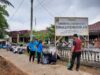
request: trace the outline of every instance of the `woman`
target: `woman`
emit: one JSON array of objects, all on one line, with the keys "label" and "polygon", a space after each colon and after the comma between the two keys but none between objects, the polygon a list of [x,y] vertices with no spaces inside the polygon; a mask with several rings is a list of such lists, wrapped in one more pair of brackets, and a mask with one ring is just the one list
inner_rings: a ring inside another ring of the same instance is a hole
[{"label": "woman", "polygon": [[43,47],[42,46],[42,41],[40,40],[38,45],[37,48],[37,52],[38,58],[37,62],[38,64],[42,61],[40,61],[41,59],[41,55]]}]

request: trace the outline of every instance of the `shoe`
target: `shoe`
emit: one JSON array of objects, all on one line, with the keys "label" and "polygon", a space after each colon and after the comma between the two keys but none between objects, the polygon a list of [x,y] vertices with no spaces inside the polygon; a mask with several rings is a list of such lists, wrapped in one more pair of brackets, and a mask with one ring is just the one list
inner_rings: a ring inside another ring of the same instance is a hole
[{"label": "shoe", "polygon": [[66,68],[71,71],[73,70],[70,68]]}]

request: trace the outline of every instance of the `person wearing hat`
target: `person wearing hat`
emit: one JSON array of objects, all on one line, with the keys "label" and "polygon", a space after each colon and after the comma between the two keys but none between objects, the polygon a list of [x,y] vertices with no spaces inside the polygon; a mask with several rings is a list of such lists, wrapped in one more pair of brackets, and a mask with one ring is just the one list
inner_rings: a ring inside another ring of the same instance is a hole
[{"label": "person wearing hat", "polygon": [[73,37],[73,45],[71,49],[71,53],[72,52],[70,65],[68,69],[68,70],[72,70],[74,63],[75,59],[77,58],[76,71],[78,71],[80,66],[80,62],[81,52],[81,40],[79,39],[77,34],[74,34]]}]

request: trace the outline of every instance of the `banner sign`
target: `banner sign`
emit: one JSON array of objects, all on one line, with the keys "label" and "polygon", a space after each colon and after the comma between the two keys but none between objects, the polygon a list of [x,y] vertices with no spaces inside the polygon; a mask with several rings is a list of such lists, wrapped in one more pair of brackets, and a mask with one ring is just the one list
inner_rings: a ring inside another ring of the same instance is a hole
[{"label": "banner sign", "polygon": [[89,35],[88,26],[88,18],[74,17],[56,17],[55,20],[55,35],[58,36],[72,36],[73,34],[84,35]]}]

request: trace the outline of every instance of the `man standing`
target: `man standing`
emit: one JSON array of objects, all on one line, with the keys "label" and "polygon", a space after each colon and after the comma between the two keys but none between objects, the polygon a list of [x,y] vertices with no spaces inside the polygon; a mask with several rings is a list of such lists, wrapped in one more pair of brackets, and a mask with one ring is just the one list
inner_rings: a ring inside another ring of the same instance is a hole
[{"label": "man standing", "polygon": [[31,63],[31,58],[34,63],[35,53],[35,49],[36,51],[35,46],[35,41],[33,39],[29,44],[29,48],[30,52],[29,50],[30,53],[29,60]]},{"label": "man standing", "polygon": [[73,45],[71,51],[72,52],[71,63],[70,68],[69,66],[68,70],[72,70],[74,63],[75,59],[77,58],[76,71],[78,71],[80,66],[80,62],[81,52],[81,40],[79,39],[77,34],[74,34],[73,37]]},{"label": "man standing", "polygon": [[37,62],[38,64],[41,63],[41,55],[43,47],[42,46],[42,41],[40,40],[37,46],[37,55],[38,59]]}]

